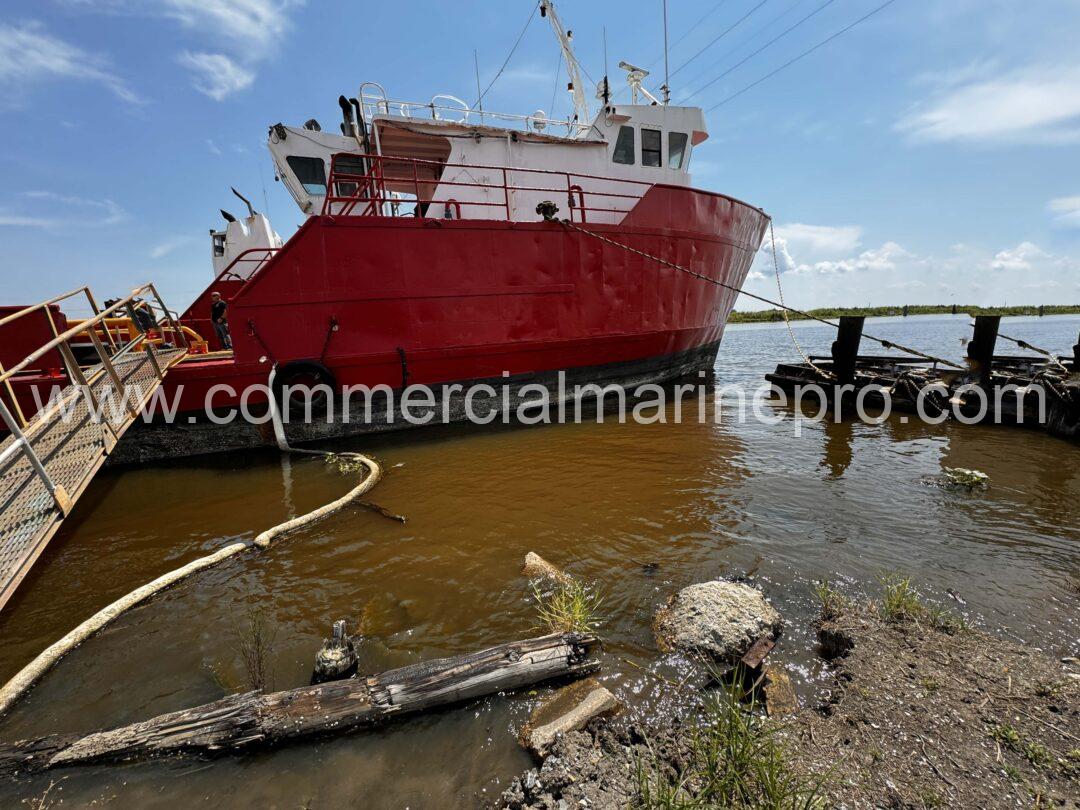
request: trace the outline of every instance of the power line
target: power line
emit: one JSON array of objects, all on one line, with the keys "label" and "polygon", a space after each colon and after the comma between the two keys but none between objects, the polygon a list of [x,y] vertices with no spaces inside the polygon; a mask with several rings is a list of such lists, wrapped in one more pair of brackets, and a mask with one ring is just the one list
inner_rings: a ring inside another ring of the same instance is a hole
[{"label": "power line", "polygon": [[[719,0],[712,8],[703,15],[678,38],[670,47],[671,49],[675,48],[694,32],[698,30],[698,26],[722,7],[728,0]],[[627,85],[612,93],[611,97],[613,100],[626,91],[630,89]],[[649,63],[648,68],[650,70],[658,64],[664,57],[662,56],[654,59]]]},{"label": "power line", "polygon": [[519,46],[535,15],[536,8],[540,5],[539,0],[531,9],[527,20],[512,48],[493,79],[479,96],[477,100],[472,106],[474,108],[478,106],[482,100],[501,76]]},{"label": "power line", "polygon": [[[678,38],[670,47],[673,49],[685,40],[689,36],[696,31],[703,22],[723,6],[727,0],[720,0],[707,12],[703,15]],[[650,67],[660,61],[659,57],[651,63]]]},{"label": "power line", "polygon": [[865,15],[781,65],[764,76],[725,98],[708,109],[706,112],[710,112],[740,96],[799,61],[894,3],[896,0],[885,0],[887,1]]},{"label": "power line", "polygon": [[782,32],[711,80],[682,99],[684,100],[700,93],[734,71],[778,41],[792,31],[818,14],[834,2],[836,0],[827,0],[823,4],[790,26]]},{"label": "power line", "polygon": [[[717,61],[724,59],[735,54],[744,46],[752,42],[761,34],[771,29],[773,25],[788,15],[805,2],[805,0],[795,0],[792,4],[780,13],[774,16],[767,22],[753,31],[747,38],[733,48],[724,53]],[[692,78],[680,83],[685,87],[689,87],[710,73],[715,64],[697,73]]]},{"label": "power line", "polygon": [[676,75],[684,68],[696,59],[703,53],[714,45],[736,28],[750,16],[768,2],[768,0],[761,0],[734,23],[726,29],[702,48],[690,58],[672,72],[672,76]]}]

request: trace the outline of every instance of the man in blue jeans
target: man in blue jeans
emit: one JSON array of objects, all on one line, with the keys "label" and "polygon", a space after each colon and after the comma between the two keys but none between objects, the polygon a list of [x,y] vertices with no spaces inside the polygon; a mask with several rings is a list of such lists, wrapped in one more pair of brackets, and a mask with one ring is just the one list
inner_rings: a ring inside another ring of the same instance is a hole
[{"label": "man in blue jeans", "polygon": [[221,297],[219,292],[211,292],[211,319],[213,323],[214,329],[221,344],[224,349],[232,349],[232,344],[227,319],[227,304]]}]

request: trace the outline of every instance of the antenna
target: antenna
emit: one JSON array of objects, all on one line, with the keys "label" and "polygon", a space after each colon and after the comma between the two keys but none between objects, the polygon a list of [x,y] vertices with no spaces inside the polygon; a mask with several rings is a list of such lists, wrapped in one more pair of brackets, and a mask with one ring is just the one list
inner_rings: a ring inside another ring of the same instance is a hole
[{"label": "antenna", "polygon": [[663,104],[668,105],[670,98],[669,52],[668,41],[668,27],[667,0],[663,0],[662,4],[663,10],[664,55],[665,81],[662,88]]},{"label": "antenna", "polygon": [[482,103],[482,95],[480,87],[480,80],[477,50],[474,48],[474,65],[478,99],[478,104],[480,115],[480,121],[482,125],[484,122],[484,117]]},{"label": "antenna", "polygon": [[602,98],[604,103],[605,109],[610,105],[610,91],[608,73],[608,54],[606,32],[606,25],[603,28],[603,44],[604,72],[602,92]]}]

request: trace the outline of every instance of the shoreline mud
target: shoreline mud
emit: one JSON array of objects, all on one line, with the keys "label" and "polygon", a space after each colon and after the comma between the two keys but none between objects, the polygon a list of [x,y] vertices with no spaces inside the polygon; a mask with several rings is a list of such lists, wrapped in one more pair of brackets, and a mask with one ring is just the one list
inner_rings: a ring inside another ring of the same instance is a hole
[{"label": "shoreline mud", "polygon": [[[516,810],[527,808],[791,807],[912,808],[959,807],[1080,807],[1080,661],[1056,658],[966,625],[960,617],[921,602],[906,579],[890,578],[880,601],[847,599],[824,585],[817,592],[823,607],[816,623],[819,654],[829,663],[829,685],[817,699],[791,712],[767,710],[769,698],[761,672],[696,690],[691,710],[679,717],[602,718],[557,739],[542,764],[515,779],[494,806]],[[741,704],[732,709],[733,688]]]}]

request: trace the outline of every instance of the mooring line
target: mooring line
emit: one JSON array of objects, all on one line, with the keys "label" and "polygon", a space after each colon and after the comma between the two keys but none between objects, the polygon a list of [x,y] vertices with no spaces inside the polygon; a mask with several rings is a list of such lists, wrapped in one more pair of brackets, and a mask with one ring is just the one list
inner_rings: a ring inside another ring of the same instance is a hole
[{"label": "mooring line", "polygon": [[[270,396],[270,408],[278,446],[284,452],[323,456],[334,455],[357,461],[366,468],[367,473],[360,483],[343,496],[309,513],[274,526],[262,532],[251,541],[236,542],[169,572],[127,594],[96,613],[46,649],[25,666],[0,689],[0,718],[39,680],[66,655],[128,611],[155,595],[198,572],[217,565],[249,549],[267,550],[277,538],[329,516],[359,499],[376,485],[382,476],[382,468],[375,460],[359,453],[340,453],[291,447],[286,440],[275,398]],[[270,374],[270,390],[272,390],[276,367]]]},{"label": "mooring line", "polygon": [[[567,219],[560,219],[544,214],[546,220],[558,222],[568,228],[590,236],[600,241],[622,249],[707,282],[724,288],[779,309],[799,315],[806,319],[816,321],[834,328],[839,328],[838,324],[826,319],[739,288],[664,259],[603,236],[593,231],[581,227]],[[880,338],[864,332],[862,336],[880,344],[886,348],[895,348],[910,355],[960,370],[965,370],[965,367],[946,359],[927,354],[895,342]],[[772,218],[765,215],[772,225]]]}]

